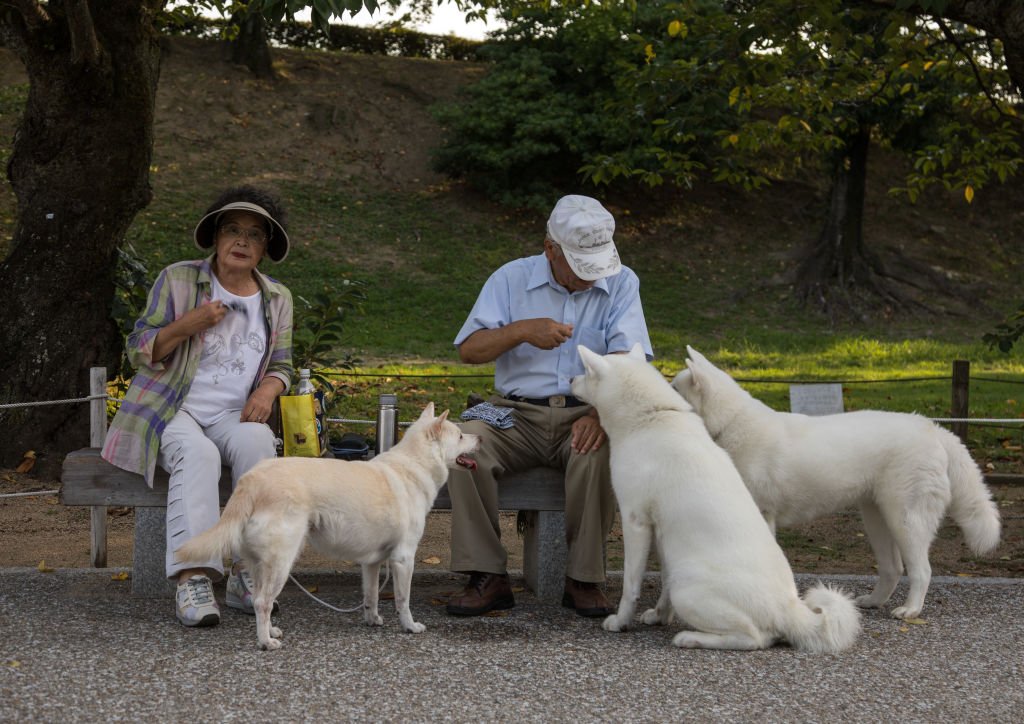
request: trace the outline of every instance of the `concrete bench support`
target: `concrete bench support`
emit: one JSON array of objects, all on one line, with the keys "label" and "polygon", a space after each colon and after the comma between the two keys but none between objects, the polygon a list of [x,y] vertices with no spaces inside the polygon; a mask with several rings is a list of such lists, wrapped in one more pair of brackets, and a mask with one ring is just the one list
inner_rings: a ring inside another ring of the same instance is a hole
[{"label": "concrete bench support", "polygon": [[133,595],[147,598],[170,597],[174,595],[175,587],[165,576],[166,532],[166,507],[135,507],[134,539],[131,589]]},{"label": "concrete bench support", "polygon": [[539,599],[549,602],[560,602],[563,595],[567,556],[567,546],[565,534],[565,514],[561,511],[527,511],[523,556],[523,569],[526,585],[535,592]]},{"label": "concrete bench support", "polygon": [[[89,448],[69,453],[63,464],[61,498],[64,505],[113,506],[135,506],[134,550],[132,568],[132,594],[141,597],[163,597],[173,595],[174,586],[164,578],[165,563],[167,474],[159,468],[152,489],[148,487],[141,476],[119,469],[100,458],[98,448]],[[564,521],[564,486],[561,474],[551,469],[538,468],[506,476],[501,483],[498,502],[502,510],[526,510],[527,527],[524,543],[524,575],[527,584],[543,601],[558,602],[562,595],[567,556]],[[226,468],[220,480],[221,504],[225,504],[231,493],[231,476]],[[433,509],[447,509],[451,507],[446,488],[442,488]]]}]

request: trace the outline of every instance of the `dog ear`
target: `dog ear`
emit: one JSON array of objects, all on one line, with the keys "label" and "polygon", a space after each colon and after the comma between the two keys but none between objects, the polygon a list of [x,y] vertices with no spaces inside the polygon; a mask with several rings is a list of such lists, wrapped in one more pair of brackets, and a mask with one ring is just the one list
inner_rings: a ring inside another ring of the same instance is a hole
[{"label": "dog ear", "polygon": [[690,359],[696,362],[701,363],[708,363],[707,359],[698,351],[691,346],[687,344],[687,352]]},{"label": "dog ear", "polygon": [[421,413],[419,420],[432,420],[434,417],[434,403],[429,401]]},{"label": "dog ear", "polygon": [[636,359],[642,361],[646,361],[646,355],[641,344],[638,342],[634,343],[627,356],[633,359]]},{"label": "dog ear", "polygon": [[432,421],[429,432],[429,436],[434,439],[441,439],[443,427],[449,414],[449,410],[444,410],[437,418]]},{"label": "dog ear", "polygon": [[578,349],[584,368],[587,374],[596,374],[607,364],[602,357],[583,345],[579,345]]},{"label": "dog ear", "polygon": [[[702,372],[704,371],[700,361],[701,358],[697,360],[691,359],[686,359],[687,370],[685,371],[689,373],[690,383],[693,388],[699,388],[700,386]],[[680,376],[683,374],[681,371]]]}]

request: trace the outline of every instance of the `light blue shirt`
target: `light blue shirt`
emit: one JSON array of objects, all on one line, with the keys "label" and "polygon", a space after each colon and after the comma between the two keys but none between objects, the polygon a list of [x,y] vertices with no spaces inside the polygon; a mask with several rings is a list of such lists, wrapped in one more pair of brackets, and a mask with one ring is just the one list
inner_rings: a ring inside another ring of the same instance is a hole
[{"label": "light blue shirt", "polygon": [[500,394],[535,398],[570,394],[570,379],[584,372],[578,351],[581,344],[598,353],[627,352],[639,341],[650,361],[653,355],[639,294],[639,280],[635,273],[624,265],[617,274],[599,280],[589,289],[571,294],[554,279],[546,256],[541,254],[507,263],[491,275],[483,287],[469,316],[453,342],[457,347],[476,331],[503,327],[515,321],[534,318],[548,318],[573,326],[573,334],[570,340],[551,350],[543,350],[526,343],[515,346],[495,359],[495,387]]}]

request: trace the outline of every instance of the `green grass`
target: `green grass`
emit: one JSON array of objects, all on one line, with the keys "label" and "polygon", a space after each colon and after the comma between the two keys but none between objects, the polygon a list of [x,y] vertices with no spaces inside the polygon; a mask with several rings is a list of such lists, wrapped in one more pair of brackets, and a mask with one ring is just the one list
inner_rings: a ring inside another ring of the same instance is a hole
[{"label": "green grass", "polygon": [[[290,209],[292,249],[285,263],[263,268],[286,283],[296,295],[306,295],[347,278],[364,282],[368,299],[362,309],[348,318],[344,350],[359,359],[358,376],[338,374],[331,416],[373,420],[378,394],[398,392],[401,420],[412,420],[426,401],[461,412],[469,392],[492,393],[491,366],[472,367],[459,364],[451,343],[487,276],[504,261],[540,251],[544,220],[499,209],[479,208],[446,189],[404,193],[286,181],[278,186]],[[904,378],[950,377],[953,359],[971,360],[973,376],[1006,381],[972,381],[969,406],[973,417],[1020,418],[1024,415],[1024,357],[991,350],[981,344],[979,319],[906,317],[834,327],[823,317],[798,306],[784,294],[756,289],[763,270],[753,248],[734,256],[731,277],[723,275],[722,258],[690,259],[686,264],[650,246],[665,250],[666,238],[643,239],[638,230],[623,224],[619,235],[622,254],[641,278],[643,300],[660,370],[669,377],[684,367],[688,343],[745,383],[750,392],[776,409],[789,410],[787,381],[843,381],[845,409],[915,411],[934,418],[950,415],[951,380],[900,382]],[[213,177],[184,189],[174,171],[157,171],[158,188],[153,204],[136,219],[128,238],[148,262],[152,273],[173,260],[192,257],[191,227],[218,188]],[[1019,451],[1023,430],[1019,427],[971,427],[971,444],[978,459],[1002,471],[1024,472]],[[755,291],[737,296],[737,288]]]}]

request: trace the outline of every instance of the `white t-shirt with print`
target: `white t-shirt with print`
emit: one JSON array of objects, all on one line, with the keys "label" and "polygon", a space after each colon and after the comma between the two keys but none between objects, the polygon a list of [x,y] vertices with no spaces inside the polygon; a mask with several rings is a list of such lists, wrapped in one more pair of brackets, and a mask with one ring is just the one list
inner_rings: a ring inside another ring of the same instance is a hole
[{"label": "white t-shirt with print", "polygon": [[229,292],[213,277],[212,299],[221,301],[229,310],[219,323],[202,333],[203,348],[196,374],[182,407],[201,425],[209,426],[229,414],[239,415],[249,396],[266,349],[267,339],[260,292],[244,297]]}]

